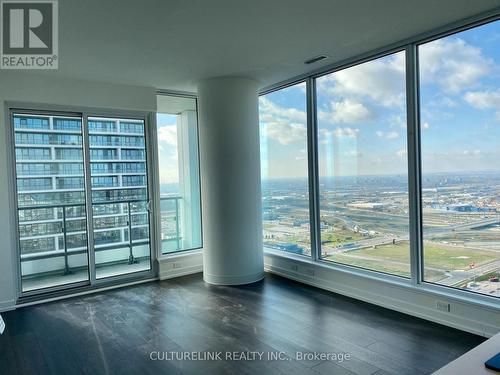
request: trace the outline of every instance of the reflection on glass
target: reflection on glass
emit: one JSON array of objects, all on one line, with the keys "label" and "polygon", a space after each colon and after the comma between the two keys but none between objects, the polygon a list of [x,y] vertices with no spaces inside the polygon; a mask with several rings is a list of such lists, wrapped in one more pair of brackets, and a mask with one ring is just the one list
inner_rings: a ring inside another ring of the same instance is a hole
[{"label": "reflection on glass", "polygon": [[407,165],[405,78],[405,55],[403,51],[323,76],[317,79],[317,97],[321,246],[322,259],[410,278]]},{"label": "reflection on glass", "polygon": [[59,286],[88,280],[88,256],[84,184],[84,176],[82,142],[82,118],[29,114],[13,114],[13,124],[15,135],[15,150],[17,185],[19,235],[22,287],[23,292],[39,289]]},{"label": "reflection on glass", "polygon": [[497,45],[500,32],[500,21],[487,24],[419,46],[420,68],[422,167],[422,190],[424,253],[424,277],[426,281],[498,297],[500,296],[500,170],[498,162],[500,155],[499,147],[500,139],[500,77],[498,73],[500,65],[500,50]]},{"label": "reflection on glass", "polygon": [[265,247],[302,255],[311,255],[310,228],[307,150],[306,99],[305,82],[296,85],[261,96],[259,102],[260,132],[261,165],[262,175],[263,241]]},{"label": "reflection on glass", "polygon": [[150,244],[146,153],[144,120],[112,118],[92,118],[88,120],[93,215],[95,260],[96,264],[96,279],[141,271],[150,270]]},{"label": "reflection on glass", "polygon": [[202,247],[201,224],[200,188],[199,175],[198,138],[196,100],[191,98],[185,98],[160,95],[158,98],[157,133],[159,164],[161,232],[161,250],[163,254],[198,248]]}]

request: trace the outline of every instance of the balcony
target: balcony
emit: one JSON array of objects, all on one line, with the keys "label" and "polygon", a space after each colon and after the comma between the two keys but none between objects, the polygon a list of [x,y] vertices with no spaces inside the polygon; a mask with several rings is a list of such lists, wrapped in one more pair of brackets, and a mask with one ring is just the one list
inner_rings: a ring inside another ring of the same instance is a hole
[{"label": "balcony", "polygon": [[[87,233],[84,204],[69,204],[26,206],[20,208],[20,235],[22,284],[24,292],[89,281]],[[150,270],[149,227],[147,200],[121,200],[115,202],[111,201],[93,203],[94,217],[94,243],[96,266],[96,278],[100,279],[119,275]],[[174,252],[181,249],[181,239],[179,221],[181,196],[161,197],[161,245],[162,253]]]}]

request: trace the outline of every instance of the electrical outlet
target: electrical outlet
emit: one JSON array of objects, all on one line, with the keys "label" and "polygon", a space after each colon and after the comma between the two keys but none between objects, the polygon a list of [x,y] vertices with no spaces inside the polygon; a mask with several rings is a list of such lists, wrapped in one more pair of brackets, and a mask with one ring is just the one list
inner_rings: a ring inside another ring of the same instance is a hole
[{"label": "electrical outlet", "polygon": [[441,301],[436,301],[436,309],[440,311],[449,312],[451,311],[451,307],[450,303]]},{"label": "electrical outlet", "polygon": [[177,262],[174,262],[172,267],[174,268],[172,269],[177,269],[182,267],[182,264]]}]

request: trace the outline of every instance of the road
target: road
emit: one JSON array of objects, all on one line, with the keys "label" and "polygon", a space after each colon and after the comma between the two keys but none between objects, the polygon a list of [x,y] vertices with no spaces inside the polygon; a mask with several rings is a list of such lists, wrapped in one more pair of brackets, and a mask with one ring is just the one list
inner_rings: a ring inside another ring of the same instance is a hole
[{"label": "road", "polygon": [[[389,245],[395,242],[408,241],[408,234],[402,235],[378,233],[378,237],[372,237],[351,243],[347,243],[335,248],[328,249],[328,255],[342,253],[384,245]],[[446,269],[433,269],[447,275],[448,276],[438,282],[443,285],[455,286],[471,280],[475,275],[478,276],[500,269],[500,259],[485,264],[479,265],[472,270],[457,270],[449,271]],[[500,218],[488,218],[482,220],[464,224],[452,225],[444,227],[439,227],[426,230],[426,237],[434,235],[438,233],[443,234],[459,231],[465,231],[497,224],[500,224]],[[344,222],[349,229],[354,231],[354,228],[362,229],[362,224],[356,222],[349,217],[337,214],[335,217]],[[362,260],[371,258],[362,256]],[[373,258],[375,262],[379,258]],[[385,260],[389,263],[391,261]]]}]

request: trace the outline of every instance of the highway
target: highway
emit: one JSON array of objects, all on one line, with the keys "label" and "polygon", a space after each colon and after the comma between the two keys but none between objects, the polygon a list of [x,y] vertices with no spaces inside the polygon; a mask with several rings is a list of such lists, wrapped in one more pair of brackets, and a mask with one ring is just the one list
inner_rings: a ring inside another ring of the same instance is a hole
[{"label": "highway", "polygon": [[[439,284],[450,286],[456,286],[473,279],[474,275],[478,276],[486,274],[494,271],[500,269],[500,259],[488,263],[479,265],[472,269],[461,270],[433,269],[446,275],[444,279],[439,280]],[[371,248],[376,246],[389,245],[394,242],[409,241],[408,234],[401,235],[378,233],[378,237],[371,237],[351,243],[347,243],[327,250],[327,254],[330,255],[341,253],[345,253],[366,248]],[[469,223],[441,227],[427,228],[425,232],[425,237],[430,237],[437,234],[443,234],[461,231],[461,232],[489,226],[493,225],[500,224],[500,217],[498,218],[489,218]],[[363,231],[363,224],[353,220],[348,216],[341,216],[337,214],[335,218],[343,221],[348,228],[353,231],[356,226],[359,231]],[[361,259],[380,261],[380,259],[363,256],[355,256]],[[389,263],[392,261],[385,260]]]}]

